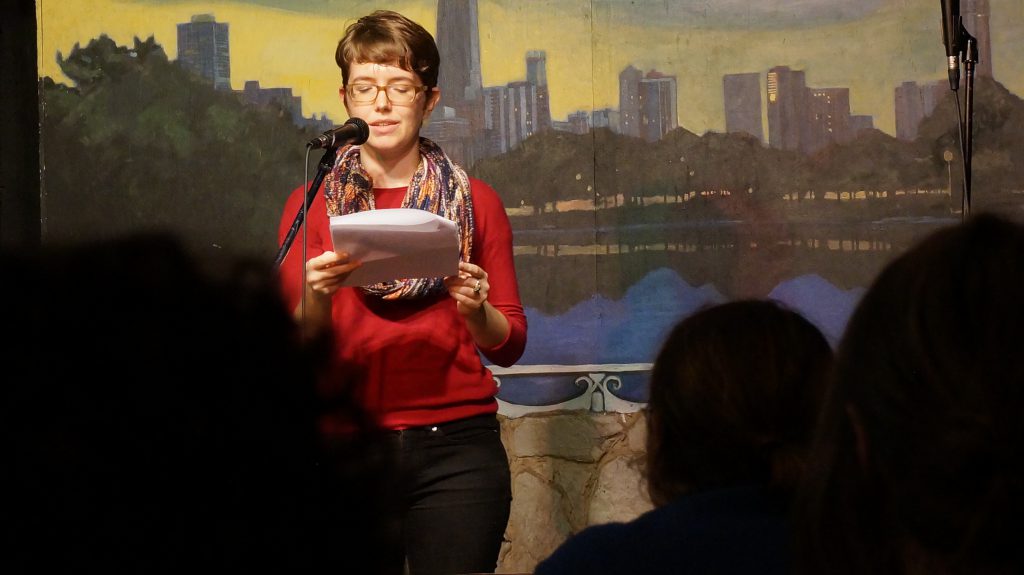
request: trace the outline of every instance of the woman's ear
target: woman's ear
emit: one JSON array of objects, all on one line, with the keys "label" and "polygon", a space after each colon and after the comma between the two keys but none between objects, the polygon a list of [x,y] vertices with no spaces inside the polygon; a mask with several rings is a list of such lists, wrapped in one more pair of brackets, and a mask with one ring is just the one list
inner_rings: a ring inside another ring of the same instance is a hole
[{"label": "woman's ear", "polygon": [[352,117],[347,101],[347,95],[346,90],[343,84],[339,89],[339,97],[349,117]]},{"label": "woman's ear", "polygon": [[441,94],[439,87],[432,87],[427,93],[427,95],[425,107],[426,115],[430,115],[440,100]]}]

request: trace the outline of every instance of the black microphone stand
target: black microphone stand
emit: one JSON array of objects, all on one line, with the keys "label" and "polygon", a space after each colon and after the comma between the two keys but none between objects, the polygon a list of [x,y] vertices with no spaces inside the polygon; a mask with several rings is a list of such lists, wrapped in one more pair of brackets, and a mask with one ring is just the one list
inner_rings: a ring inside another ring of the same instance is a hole
[{"label": "black microphone stand", "polygon": [[326,175],[333,167],[339,146],[329,146],[320,160],[318,166],[317,171],[306,193],[304,203],[300,208],[287,235],[282,243],[274,262],[275,269],[279,268],[285,258],[296,235],[301,226],[307,209],[311,204]]},{"label": "black microphone stand", "polygon": [[975,65],[978,61],[977,44],[976,38],[971,35],[961,26],[960,36],[965,42],[964,61],[966,94],[965,99],[965,123],[960,135],[964,174],[962,208],[962,219],[969,215],[971,208],[971,177],[973,133],[974,97]]}]

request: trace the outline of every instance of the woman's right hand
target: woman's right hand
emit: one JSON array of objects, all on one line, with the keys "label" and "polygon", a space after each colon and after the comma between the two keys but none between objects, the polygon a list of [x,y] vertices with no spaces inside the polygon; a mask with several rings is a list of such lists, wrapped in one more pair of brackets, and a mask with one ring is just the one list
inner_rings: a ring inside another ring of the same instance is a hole
[{"label": "woman's right hand", "polygon": [[361,261],[350,261],[348,253],[338,253],[331,251],[327,251],[322,254],[307,260],[305,268],[307,287],[313,295],[327,297],[336,292],[350,273],[361,265]]}]

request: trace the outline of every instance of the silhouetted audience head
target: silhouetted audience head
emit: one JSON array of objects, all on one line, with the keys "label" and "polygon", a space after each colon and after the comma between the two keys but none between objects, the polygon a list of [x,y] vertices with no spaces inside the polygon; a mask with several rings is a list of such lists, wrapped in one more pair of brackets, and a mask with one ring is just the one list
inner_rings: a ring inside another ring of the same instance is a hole
[{"label": "silhouetted audience head", "polygon": [[811,468],[800,496],[802,570],[807,573],[1024,573],[1024,558],[1016,528],[1024,514],[1024,357],[1019,344],[1024,321],[1024,227],[998,217],[982,214],[965,223],[938,231],[888,265],[863,297],[849,323],[838,350],[835,380],[827,396]]},{"label": "silhouetted audience head", "polygon": [[753,483],[791,488],[801,469],[833,352],[820,330],[799,314],[771,301],[741,300],[704,309],[682,320],[667,337],[652,369],[648,420],[647,471],[650,496],[657,506],[693,491]]},{"label": "silhouetted audience head", "polygon": [[[199,264],[173,237],[153,234],[77,246],[55,246],[33,255],[3,254],[0,305],[4,309],[3,386],[6,498],[4,516],[13,549],[4,559],[19,565],[19,571],[186,572],[199,569],[290,572],[332,567],[341,572],[380,572],[380,560],[393,541],[386,493],[389,468],[376,448],[376,431],[340,392],[328,403],[318,391],[332,371],[320,349],[303,342],[279,295],[271,266],[237,261],[216,274]],[[329,438],[321,430],[327,422],[346,432]]]}]

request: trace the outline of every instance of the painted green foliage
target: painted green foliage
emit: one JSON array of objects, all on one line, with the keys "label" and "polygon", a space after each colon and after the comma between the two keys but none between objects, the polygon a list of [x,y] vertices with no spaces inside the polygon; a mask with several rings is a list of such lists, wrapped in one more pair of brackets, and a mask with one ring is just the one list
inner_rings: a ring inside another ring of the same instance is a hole
[{"label": "painted green foliage", "polygon": [[40,87],[42,110],[42,152],[45,158],[44,200],[47,240],[81,239],[111,235],[132,229],[169,228],[182,233],[194,246],[250,253],[270,253],[275,248],[277,223],[286,193],[303,184],[303,143],[316,134],[296,127],[287,112],[271,107],[257,108],[243,104],[234,94],[219,92],[169,61],[163,49],[150,38],[131,47],[118,46],[105,35],[75,49],[59,63],[75,87],[55,84],[46,77]]}]

